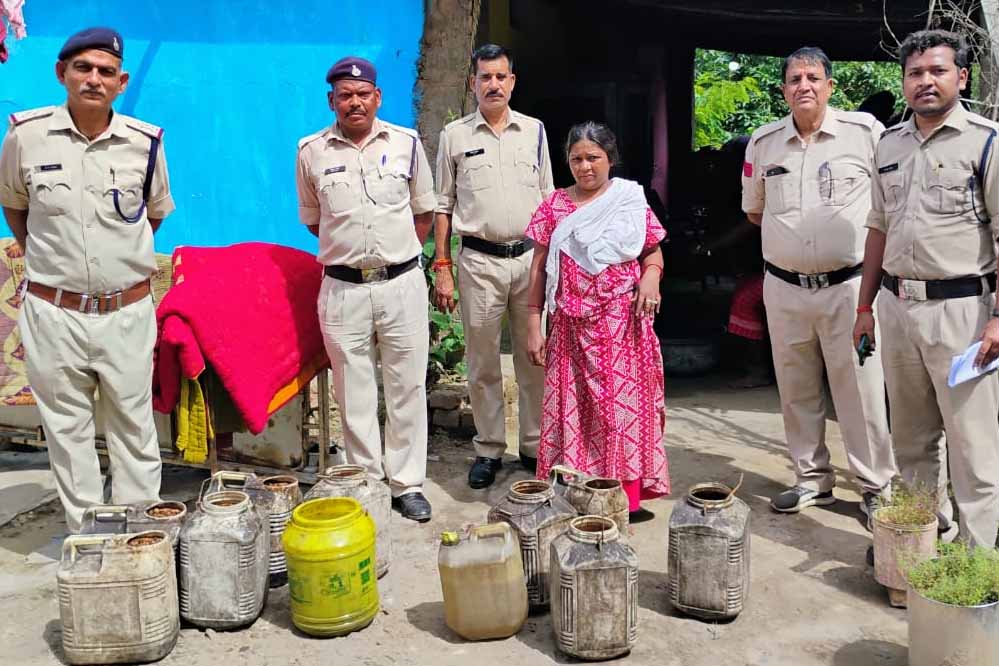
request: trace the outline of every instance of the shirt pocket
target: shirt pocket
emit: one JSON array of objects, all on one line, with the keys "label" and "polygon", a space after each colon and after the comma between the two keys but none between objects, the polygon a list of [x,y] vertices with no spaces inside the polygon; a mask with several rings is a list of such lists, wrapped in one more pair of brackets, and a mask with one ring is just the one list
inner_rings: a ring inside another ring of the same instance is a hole
[{"label": "shirt pocket", "polygon": [[[103,213],[110,219],[116,222],[127,222],[126,217],[132,218],[142,210],[143,201],[142,196],[144,174],[125,172],[116,172],[105,176],[105,180],[102,197]],[[115,192],[117,192],[117,206],[115,202]]]},{"label": "shirt pocket", "polygon": [[971,210],[971,191],[969,187],[973,174],[970,170],[947,168],[941,168],[936,170],[934,174],[929,181],[925,203],[928,211],[939,214],[948,215],[966,215],[969,222],[978,223]]},{"label": "shirt pocket", "polygon": [[68,173],[64,171],[53,171],[51,172],[38,172],[31,174],[31,188],[33,192],[33,200],[37,201],[43,211],[48,215],[66,215],[72,210],[74,201],[74,194]]},{"label": "shirt pocket", "polygon": [[377,178],[366,180],[369,191],[376,203],[391,205],[395,205],[405,202],[409,195],[409,175],[400,169],[389,165],[379,165],[374,173]]},{"label": "shirt pocket", "polygon": [[457,170],[458,174],[457,182],[457,186],[462,189],[468,191],[473,191],[482,190],[490,187],[492,180],[492,165],[485,159],[484,155],[462,158]]},{"label": "shirt pocket", "polygon": [[905,206],[907,193],[906,188],[905,175],[901,170],[896,170],[881,175],[880,177],[884,200],[884,212],[898,212]]},{"label": "shirt pocket", "polygon": [[796,206],[798,201],[798,188],[795,175],[790,173],[764,177],[766,207],[771,213],[776,214],[784,213]]},{"label": "shirt pocket", "polygon": [[539,189],[539,179],[536,152],[531,149],[522,147],[518,149],[515,155],[515,166],[520,184],[535,189]]},{"label": "shirt pocket", "polygon": [[330,213],[335,214],[346,212],[354,207],[357,194],[354,191],[347,172],[343,170],[338,172],[325,174],[320,180],[319,187],[321,207],[325,207]]},{"label": "shirt pocket", "polygon": [[852,164],[832,163],[829,167],[829,176],[820,173],[819,180],[819,191],[824,204],[839,207],[847,205],[855,200],[869,178],[867,172]]}]

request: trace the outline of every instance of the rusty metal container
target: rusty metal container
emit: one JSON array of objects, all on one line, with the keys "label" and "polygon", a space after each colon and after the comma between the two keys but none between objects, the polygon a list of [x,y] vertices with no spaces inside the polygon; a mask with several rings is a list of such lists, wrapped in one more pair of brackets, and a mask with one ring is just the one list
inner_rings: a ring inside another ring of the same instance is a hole
[{"label": "rusty metal container", "polygon": [[591,660],[611,659],[628,653],[637,641],[637,590],[639,563],[635,551],[620,540],[617,525],[611,518],[599,516],[583,516],[572,520],[567,532],[553,542],[550,551],[551,614],[556,643],[560,650],[573,657]]},{"label": "rusty metal container", "polygon": [[80,534],[133,534],[150,530],[161,530],[167,534],[172,545],[176,548],[180,531],[187,517],[188,513],[186,505],[178,501],[158,501],[126,505],[100,505],[92,506],[85,510],[82,520]]},{"label": "rusty metal container", "polygon": [[173,649],[179,633],[177,586],[173,549],[165,531],[148,531],[132,535],[72,535],[65,539],[57,579],[63,649],[66,661],[71,664],[99,664],[149,662],[161,659]]},{"label": "rusty metal container", "polygon": [[216,629],[229,629],[251,624],[261,612],[268,591],[269,533],[266,514],[258,510],[245,492],[224,491],[205,495],[200,501],[198,510],[192,514],[180,533],[180,614],[186,620],[197,626]]},{"label": "rusty metal container", "polygon": [[590,476],[565,466],[554,466],[550,472],[549,480],[557,494],[561,494],[580,515],[595,515],[608,517],[615,521],[619,531],[619,538],[627,540],[629,533],[629,502],[620,480],[615,479]]},{"label": "rusty metal container", "polygon": [[880,507],[874,511],[872,537],[875,562],[875,579],[888,590],[890,604],[894,607],[906,607],[908,583],[902,570],[901,563],[910,568],[937,555],[937,533],[938,519],[934,515],[925,525],[898,525],[889,520],[891,507]]},{"label": "rusty metal container", "polygon": [[702,483],[690,487],[684,502],[675,505],[669,521],[668,556],[669,595],[671,603],[677,610],[701,619],[710,620],[733,618],[743,610],[749,594],[750,529],[750,508],[734,495],[733,489],[721,483]]},{"label": "rusty metal container", "polygon": [[306,500],[331,497],[349,497],[357,500],[373,520],[376,528],[376,573],[380,579],[389,569],[392,553],[391,522],[391,492],[385,484],[370,477],[360,465],[340,465],[327,468],[320,476],[320,480],[305,496]]},{"label": "rusty metal container", "polygon": [[543,608],[549,604],[549,551],[551,543],[568,529],[569,521],[577,516],[576,512],[566,500],[556,494],[549,483],[539,480],[522,480],[512,484],[506,496],[489,511],[487,518],[488,523],[507,522],[518,535],[530,605],[534,608]]}]

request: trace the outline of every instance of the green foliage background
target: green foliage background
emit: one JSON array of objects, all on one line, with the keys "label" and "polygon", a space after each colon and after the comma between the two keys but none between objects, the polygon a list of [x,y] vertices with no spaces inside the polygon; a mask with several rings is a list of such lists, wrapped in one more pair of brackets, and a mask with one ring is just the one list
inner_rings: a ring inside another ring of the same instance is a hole
[{"label": "green foliage background", "polygon": [[[694,148],[719,147],[734,136],[749,134],[758,127],[786,115],[788,111],[780,88],[782,57],[748,55],[699,49],[695,55],[695,121]],[[845,110],[855,110],[867,96],[883,90],[890,90],[896,97],[896,112],[905,106],[901,91],[901,73],[899,65],[893,62],[834,62],[833,77],[836,81],[836,88],[830,101],[832,106]],[[737,71],[731,72],[728,64],[734,61],[741,65]]]}]

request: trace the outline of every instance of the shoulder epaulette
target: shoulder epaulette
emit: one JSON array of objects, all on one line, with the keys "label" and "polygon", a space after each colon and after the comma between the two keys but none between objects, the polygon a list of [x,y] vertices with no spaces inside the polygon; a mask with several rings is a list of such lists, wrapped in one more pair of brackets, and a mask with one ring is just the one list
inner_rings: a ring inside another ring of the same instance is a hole
[{"label": "shoulder epaulette", "polygon": [[163,134],[164,130],[158,126],[130,117],[126,117],[124,121],[127,126],[151,138],[161,139]]},{"label": "shoulder epaulette", "polygon": [[967,117],[968,122],[985,128],[991,131],[994,130],[999,129],[999,124],[989,119],[974,113],[969,113]]},{"label": "shoulder epaulette", "polygon": [[904,127],[904,123],[899,123],[886,129],[882,134],[879,141],[883,139],[890,134],[891,134],[900,130]]},{"label": "shoulder epaulette", "polygon": [[878,121],[872,114],[865,112],[838,111],[837,118],[845,122],[863,126],[872,129]]},{"label": "shoulder epaulette", "polygon": [[474,120],[476,114],[473,113],[457,119],[445,124],[444,129],[445,131],[453,127],[466,124]]},{"label": "shoulder epaulette", "polygon": [[324,136],[329,127],[323,129],[306,136],[302,138],[298,141],[298,150],[300,151],[308,144]]},{"label": "shoulder epaulette", "polygon": [[399,132],[408,136],[412,138],[418,138],[417,130],[390,123],[385,121],[381,121],[383,126],[390,130]]},{"label": "shoulder epaulette", "polygon": [[755,143],[756,142],[763,137],[773,133],[777,131],[783,127],[785,120],[783,118],[764,125],[756,129],[751,136],[751,141]]},{"label": "shoulder epaulette", "polygon": [[27,110],[10,114],[9,119],[12,126],[17,126],[29,121],[51,116],[54,112],[56,108],[55,106],[48,106],[39,108]]}]

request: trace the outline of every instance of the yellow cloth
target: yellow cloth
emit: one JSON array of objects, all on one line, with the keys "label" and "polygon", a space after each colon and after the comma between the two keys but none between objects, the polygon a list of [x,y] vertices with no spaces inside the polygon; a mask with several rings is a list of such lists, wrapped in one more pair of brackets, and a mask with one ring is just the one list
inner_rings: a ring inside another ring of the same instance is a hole
[{"label": "yellow cloth", "polygon": [[184,461],[195,463],[202,463],[206,460],[208,451],[208,438],[215,438],[211,425],[207,418],[206,402],[203,391],[197,379],[182,378],[180,389],[180,398],[177,408],[177,434],[176,448],[183,453]]}]

